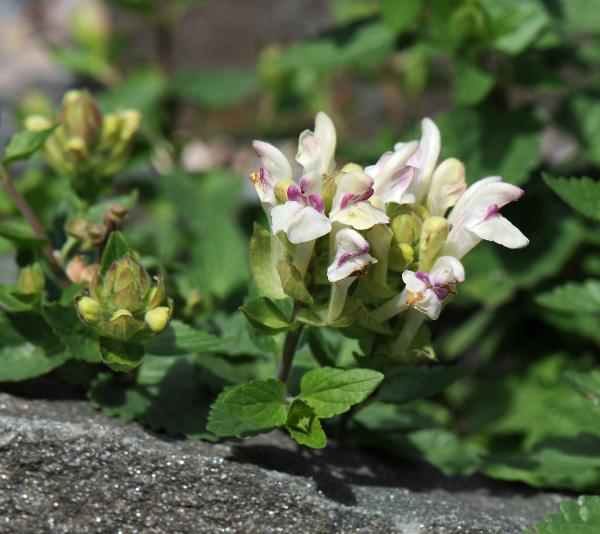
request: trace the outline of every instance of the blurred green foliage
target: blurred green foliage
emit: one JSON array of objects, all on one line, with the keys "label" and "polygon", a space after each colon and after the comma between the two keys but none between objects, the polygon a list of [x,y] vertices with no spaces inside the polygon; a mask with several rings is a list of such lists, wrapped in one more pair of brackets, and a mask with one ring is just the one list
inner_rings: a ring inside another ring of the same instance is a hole
[{"label": "blurred green foliage", "polygon": [[[117,176],[115,194],[140,193],[125,233],[147,268],[166,274],[178,319],[215,335],[177,348],[183,334],[161,337],[169,348],[152,352],[129,383],[98,369],[89,354],[73,354],[61,328],[32,342],[23,332],[34,327],[28,308],[0,285],[0,303],[14,314],[0,314],[0,381],[18,381],[53,371],[60,379],[77,382],[103,412],[191,438],[215,439],[206,427],[208,404],[223,386],[271,377],[284,335],[264,336],[235,313],[242,304],[247,314],[259,309],[248,269],[248,243],[259,208],[248,200],[238,169],[218,165],[204,173],[184,169],[180,156],[194,137],[227,133],[233,115],[232,143],[244,147],[253,135],[289,136],[319,108],[333,115],[350,141],[341,157],[368,165],[397,140],[410,138],[420,117],[430,114],[442,129],[442,157],[456,156],[465,162],[469,182],[493,174],[526,188],[526,194],[509,216],[531,238],[531,246],[517,253],[482,245],[465,261],[467,277],[451,310],[431,326],[438,360],[462,365],[438,368],[425,365],[400,373],[347,423],[349,435],[357,442],[407,457],[424,458],[449,474],[485,473],[490,476],[543,487],[590,491],[600,488],[600,432],[597,385],[600,312],[600,8],[596,0],[331,0],[328,29],[313,37],[287,46],[273,42],[261,51],[252,70],[225,65],[209,69],[181,70],[169,44],[182,14],[195,7],[192,1],[110,0],[114,14],[126,9],[162,43],[154,64],[132,65],[125,60],[127,39],[112,26],[107,12],[97,18],[97,32],[80,29],[87,17],[75,19],[70,47],[51,50],[57,61],[78,76],[78,85],[95,84],[103,112],[135,107],[145,119],[130,162]],[[37,164],[27,170],[16,185],[49,229],[52,242],[59,246],[65,238],[61,224],[74,209],[65,177],[44,178]],[[328,330],[309,329],[300,340],[298,363],[307,371],[324,362],[343,367],[363,356],[358,344]],[[0,252],[15,252],[19,265],[28,265],[41,245],[22,224],[8,199],[0,195]],[[19,111],[21,118],[33,105],[25,100]],[[212,416],[219,422],[218,403]],[[187,326],[176,320],[176,330]]]}]

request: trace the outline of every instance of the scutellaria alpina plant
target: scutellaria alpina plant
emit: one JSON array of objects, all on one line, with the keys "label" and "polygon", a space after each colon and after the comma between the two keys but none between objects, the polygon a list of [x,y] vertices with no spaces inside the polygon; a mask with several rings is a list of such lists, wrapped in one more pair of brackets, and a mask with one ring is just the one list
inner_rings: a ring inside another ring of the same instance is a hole
[{"label": "scutellaria alpina plant", "polygon": [[[393,368],[433,356],[428,347],[423,322],[436,319],[458,291],[467,274],[460,260],[483,239],[514,249],[527,246],[529,240],[499,212],[503,206],[522,197],[523,190],[495,176],[482,179],[467,187],[464,164],[453,158],[439,162],[441,135],[433,120],[423,119],[421,140],[397,144],[367,168],[351,163],[335,168],[336,130],[331,118],[321,111],[316,115],[314,131],[306,130],[300,134],[296,159],[297,171],[279,149],[264,141],[253,141],[253,147],[262,164],[250,177],[269,223],[269,230],[256,224],[250,250],[252,273],[262,297],[248,301],[242,309],[252,324],[270,334],[287,333],[276,379],[258,380],[226,389],[214,404],[208,428],[221,435],[242,435],[284,425],[298,442],[313,447],[322,447],[327,442],[319,420],[342,414],[372,395]],[[291,397],[286,385],[304,326],[335,328],[347,336],[359,338],[365,355],[356,358],[357,368],[337,369],[325,365],[302,375],[299,394]]]}]

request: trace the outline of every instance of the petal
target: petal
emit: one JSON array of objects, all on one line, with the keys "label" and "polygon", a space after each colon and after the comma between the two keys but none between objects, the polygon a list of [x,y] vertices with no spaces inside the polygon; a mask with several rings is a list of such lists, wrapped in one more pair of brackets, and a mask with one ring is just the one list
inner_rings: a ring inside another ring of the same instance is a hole
[{"label": "petal", "polygon": [[450,158],[443,161],[435,170],[432,177],[430,189],[427,198],[427,207],[430,214],[443,216],[447,210],[455,205],[466,189],[465,172],[465,168],[462,162],[454,158]]},{"label": "petal", "polygon": [[314,136],[321,149],[321,165],[320,172],[325,173],[332,172],[335,165],[334,157],[336,146],[336,131],[334,123],[326,113],[319,111],[316,116],[315,121],[315,127]]},{"label": "petal", "polygon": [[431,279],[433,284],[436,285],[444,286],[450,283],[459,282],[463,282],[465,278],[465,272],[462,263],[456,258],[452,256],[440,256],[435,262],[431,270]]},{"label": "petal", "polygon": [[362,274],[370,264],[378,262],[368,252],[370,247],[368,242],[360,233],[348,228],[339,231],[336,235],[336,254],[333,262],[329,265],[327,273],[328,279],[332,282],[336,282],[350,276],[356,276]]},{"label": "petal", "polygon": [[419,147],[419,144],[416,140],[411,142],[402,144],[395,152],[388,157],[385,157],[387,153],[382,156],[375,167],[380,166],[376,176],[374,176],[377,184],[383,183],[390,179],[395,173],[403,168],[407,163],[410,157],[416,152]]},{"label": "petal", "polygon": [[415,272],[409,270],[405,270],[402,274],[402,279],[405,284],[408,291],[413,294],[423,293],[427,289],[427,285],[421,280],[417,277]]},{"label": "petal", "polygon": [[352,258],[340,265],[335,260],[328,268],[327,272],[328,280],[331,282],[336,282],[341,280],[350,276],[358,276],[364,273],[369,265],[378,261],[367,253],[363,254],[363,255]]},{"label": "petal", "polygon": [[423,298],[418,301],[414,304],[414,307],[425,314],[433,320],[436,320],[439,316],[443,307],[444,302],[438,298],[434,291],[428,289],[423,293]]},{"label": "petal", "polygon": [[454,224],[460,215],[465,212],[470,204],[472,199],[477,197],[484,188],[491,184],[502,182],[502,178],[499,176],[492,176],[477,181],[466,189],[467,190],[462,194],[457,203],[451,212],[448,218],[450,224]]},{"label": "petal", "polygon": [[252,145],[257,155],[262,161],[264,168],[274,181],[273,186],[276,181],[283,180],[292,180],[292,170],[289,162],[283,153],[274,146],[269,143],[263,141],[255,140]]},{"label": "petal", "polygon": [[294,244],[302,243],[314,240],[330,232],[331,230],[331,223],[327,217],[312,207],[306,206],[301,209],[292,219],[288,225],[286,233],[290,242]]},{"label": "petal", "polygon": [[366,194],[373,186],[373,179],[363,172],[347,172],[340,174],[335,194],[332,203],[332,208],[331,213],[333,214],[344,207],[344,199],[349,195],[352,197],[360,197]]},{"label": "petal", "polygon": [[349,253],[353,254],[359,252],[365,252],[369,250],[370,246],[367,240],[359,233],[349,228],[345,228],[338,231],[335,238],[336,250],[336,255],[339,255],[343,253]]},{"label": "petal", "polygon": [[295,201],[289,201],[284,204],[275,206],[271,211],[271,217],[272,233],[276,234],[281,231],[283,231],[287,234],[289,226],[294,217],[305,207],[303,203]]},{"label": "petal", "polygon": [[508,220],[499,214],[496,214],[477,224],[469,228],[472,232],[482,239],[495,242],[508,248],[514,249],[526,247],[529,242],[528,238],[516,227]]},{"label": "petal", "polygon": [[389,218],[384,212],[376,208],[366,201],[362,201],[355,204],[351,204],[347,207],[336,212],[331,218],[332,222],[337,222],[352,227],[357,230],[366,230],[378,224],[389,224]]},{"label": "petal", "polygon": [[422,135],[419,144],[419,153],[420,159],[418,169],[414,180],[414,191],[417,201],[421,201],[427,194],[431,177],[437,162],[440,153],[441,139],[439,130],[433,121],[428,118],[426,118],[421,121]]}]

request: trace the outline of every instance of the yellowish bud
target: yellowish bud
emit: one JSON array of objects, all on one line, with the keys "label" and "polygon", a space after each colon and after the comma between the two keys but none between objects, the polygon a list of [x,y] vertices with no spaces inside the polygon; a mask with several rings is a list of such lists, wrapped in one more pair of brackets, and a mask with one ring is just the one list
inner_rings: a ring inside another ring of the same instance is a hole
[{"label": "yellowish bud", "polygon": [[446,240],[448,235],[449,227],[447,220],[439,216],[433,216],[425,220],[423,224],[419,246],[419,269],[425,271],[429,271],[433,264],[440,249]]},{"label": "yellowish bud", "polygon": [[31,115],[26,117],[24,123],[25,129],[27,130],[36,132],[45,130],[51,127],[51,123],[48,118],[41,115]]},{"label": "yellowish bud", "polygon": [[149,311],[145,314],[144,318],[146,323],[152,331],[157,333],[162,331],[168,324],[170,319],[171,313],[171,308],[164,306],[160,306]]},{"label": "yellowish bud", "polygon": [[288,199],[287,192],[290,186],[295,184],[290,180],[279,180],[275,185],[274,189],[274,193],[277,203],[280,204],[286,203]]},{"label": "yellowish bud", "polygon": [[19,275],[17,285],[17,289],[19,293],[27,295],[33,295],[43,292],[45,285],[45,280],[43,272],[39,264],[37,263],[31,266],[27,266],[21,269]]},{"label": "yellowish bud", "polygon": [[413,247],[405,243],[391,246],[389,256],[389,267],[391,271],[401,272],[408,268],[410,264],[414,262],[414,251]]},{"label": "yellowish bud", "polygon": [[122,317],[128,317],[133,318],[132,314],[129,310],[122,308],[114,312],[110,319],[110,321],[115,321]]},{"label": "yellowish bud", "polygon": [[77,307],[79,312],[81,316],[86,322],[91,323],[95,323],[99,320],[100,316],[100,305],[97,301],[90,297],[84,296],[79,299],[77,303]]}]

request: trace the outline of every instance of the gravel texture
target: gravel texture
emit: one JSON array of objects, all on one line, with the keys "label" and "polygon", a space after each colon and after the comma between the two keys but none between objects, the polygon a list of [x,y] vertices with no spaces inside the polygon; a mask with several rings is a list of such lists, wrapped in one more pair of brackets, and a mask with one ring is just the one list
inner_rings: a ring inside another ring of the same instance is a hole
[{"label": "gravel texture", "polygon": [[520,533],[548,513],[557,512],[562,495],[537,493],[518,486],[494,483],[482,477],[446,478],[428,466],[333,447],[321,452],[298,450],[290,440],[278,432],[244,441],[219,444],[172,440],[149,432],[135,424],[127,425],[94,412],[86,402],[26,400],[0,393],[0,532],[105,533],[116,532],[307,533]]}]

